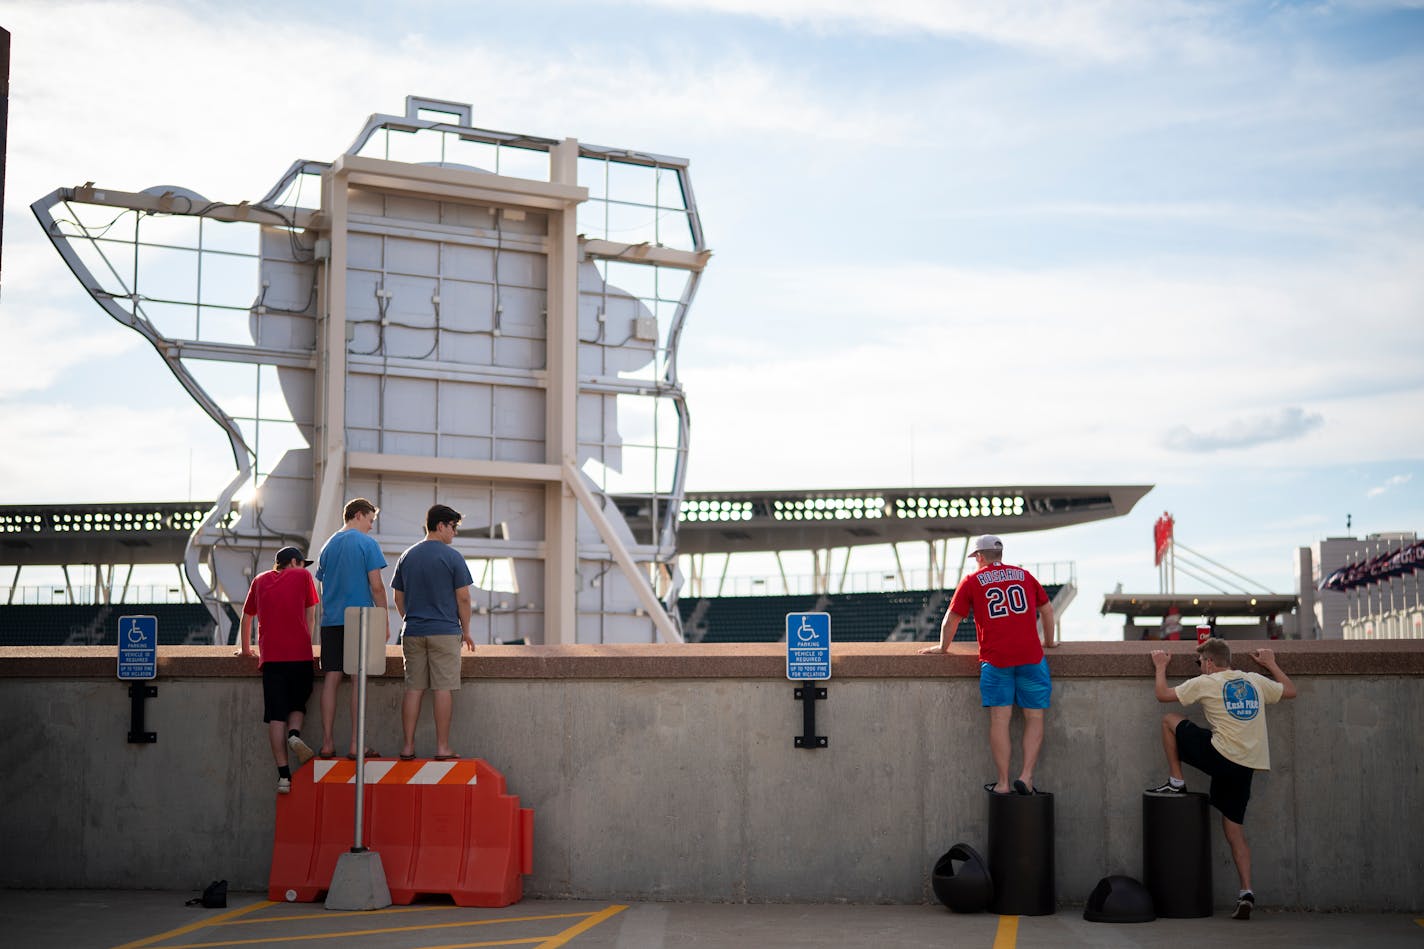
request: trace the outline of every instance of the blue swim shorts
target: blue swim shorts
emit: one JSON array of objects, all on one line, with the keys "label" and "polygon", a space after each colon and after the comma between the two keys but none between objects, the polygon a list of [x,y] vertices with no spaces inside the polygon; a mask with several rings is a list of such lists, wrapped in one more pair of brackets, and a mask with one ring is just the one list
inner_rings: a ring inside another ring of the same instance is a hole
[{"label": "blue swim shorts", "polygon": [[980,663],[980,679],[981,701],[983,707],[991,707],[1015,705],[1025,709],[1047,709],[1050,704],[1052,686],[1046,656],[1039,663],[1006,667],[996,667],[986,662]]}]

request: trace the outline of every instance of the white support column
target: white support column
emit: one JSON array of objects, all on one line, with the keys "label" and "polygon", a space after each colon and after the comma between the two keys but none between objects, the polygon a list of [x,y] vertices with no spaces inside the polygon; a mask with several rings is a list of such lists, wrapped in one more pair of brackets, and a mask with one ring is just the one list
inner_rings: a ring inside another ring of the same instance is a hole
[{"label": "white support column", "polygon": [[702,588],[702,573],[705,566],[705,554],[693,554],[687,556],[688,570],[688,588],[687,593],[692,596],[701,596]]},{"label": "white support column", "polygon": [[566,466],[566,482],[572,489],[579,503],[583,506],[620,569],[638,597],[643,607],[666,642],[684,642],[668,614],[656,597],[648,577],[644,574],[623,545],[616,532],[604,513],[598,499],[593,496],[581,479],[578,471],[569,462]]},{"label": "white support column", "polygon": [[322,204],[328,224],[329,253],[324,268],[325,279],[318,283],[322,298],[318,301],[320,318],[318,335],[314,417],[317,427],[313,448],[314,480],[317,487],[310,547],[318,549],[328,536],[341,527],[345,488],[345,408],[347,361],[346,276],[348,249],[348,193],[345,170],[337,167],[322,175]]},{"label": "white support column", "polygon": [[[546,333],[547,366],[545,463],[572,469],[577,469],[578,325],[578,282],[577,203],[570,203],[548,214]],[[561,644],[577,642],[577,503],[570,480],[577,472],[545,487],[544,644]],[[577,185],[578,144],[574,139],[567,139],[550,149],[550,181],[555,184]]]}]

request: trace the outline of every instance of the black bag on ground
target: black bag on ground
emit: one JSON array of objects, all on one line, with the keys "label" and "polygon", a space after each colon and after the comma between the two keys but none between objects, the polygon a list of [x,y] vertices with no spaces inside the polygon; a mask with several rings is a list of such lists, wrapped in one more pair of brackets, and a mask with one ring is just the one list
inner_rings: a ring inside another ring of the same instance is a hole
[{"label": "black bag on ground", "polygon": [[201,896],[188,900],[185,905],[190,906],[200,905],[205,908],[226,908],[227,902],[228,880],[218,880],[210,883],[203,891]]}]

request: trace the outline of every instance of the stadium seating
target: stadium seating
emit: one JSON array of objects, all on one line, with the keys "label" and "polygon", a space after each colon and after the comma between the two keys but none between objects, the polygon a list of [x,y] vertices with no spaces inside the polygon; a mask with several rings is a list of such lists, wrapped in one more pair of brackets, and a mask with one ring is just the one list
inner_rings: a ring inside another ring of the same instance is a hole
[{"label": "stadium seating", "polygon": [[[682,598],[678,605],[686,638],[691,643],[780,642],[785,636],[785,615],[799,611],[823,611],[831,614],[833,642],[881,642],[900,632],[903,639],[934,640],[954,590],[922,590],[881,593],[815,594]],[[152,615],[158,618],[160,645],[212,643],[213,623],[204,606],[196,603],[80,605],[0,605],[0,645],[115,645],[118,617],[125,615]],[[972,643],[976,638],[972,615],[960,624],[953,641]],[[238,628],[238,616],[230,605],[225,604],[233,631]],[[1059,584],[1045,587],[1051,599],[1059,593]]]},{"label": "stadium seating", "polygon": [[[162,604],[62,604],[48,605],[20,604],[0,606],[0,645],[116,645],[118,617],[128,615],[151,615],[158,619],[159,645],[211,644],[214,624],[205,607],[196,603],[166,603]],[[230,617],[235,622],[236,618],[229,609]]]},{"label": "stadium seating", "polygon": [[[785,615],[797,611],[821,611],[831,613],[833,642],[886,642],[897,631],[909,631],[918,640],[935,640],[954,589],[848,594],[714,597],[679,600],[679,610],[688,642],[722,643],[733,642],[780,642],[785,636]],[[975,643],[977,639],[972,614],[960,623],[953,642]],[[1050,600],[1058,595],[1061,585],[1045,585]]]},{"label": "stadium seating", "polygon": [[835,641],[852,641],[875,642],[884,641],[904,623],[913,622],[923,610],[931,591],[904,591],[888,593],[864,593],[832,595],[824,610],[832,615],[832,634]]},{"label": "stadium seating", "polygon": [[773,596],[747,596],[707,598],[700,634],[694,641],[709,643],[722,642],[778,642],[785,636],[785,614],[797,611],[814,611],[819,598],[815,595],[777,595]]}]

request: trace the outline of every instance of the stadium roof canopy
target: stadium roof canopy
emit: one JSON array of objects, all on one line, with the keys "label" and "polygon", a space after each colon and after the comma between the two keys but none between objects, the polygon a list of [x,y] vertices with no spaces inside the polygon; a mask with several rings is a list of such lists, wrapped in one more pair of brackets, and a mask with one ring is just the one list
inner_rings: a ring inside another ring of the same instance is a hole
[{"label": "stadium roof canopy", "polygon": [[214,506],[212,501],[0,506],[0,564],[8,566],[102,564],[181,564],[187,539]]},{"label": "stadium roof canopy", "polygon": [[[1152,486],[1121,486],[878,488],[687,493],[680,516],[678,552],[689,554],[836,548],[919,540],[932,541],[990,533],[1004,535],[1049,529],[1125,515]],[[0,565],[142,564],[181,564],[189,535],[212,508],[213,501],[0,506]],[[632,527],[655,516],[650,499],[619,495],[615,500]]]},{"label": "stadium roof canopy", "polygon": [[[1151,489],[1150,485],[1128,486],[1014,486],[835,489],[794,491],[688,492],[681,515],[678,537],[678,553],[688,554],[836,548],[920,540],[933,541],[990,533],[1004,535],[1042,530],[1125,515]],[[635,499],[622,498],[618,502],[630,524],[647,516]]]},{"label": "stadium roof canopy", "polygon": [[1292,594],[1257,593],[1241,594],[1214,592],[1179,592],[1159,594],[1145,594],[1123,593],[1105,595],[1101,614],[1120,614],[1130,617],[1164,617],[1173,606],[1182,614],[1193,616],[1237,617],[1244,616],[1266,617],[1295,610],[1299,598]]}]

